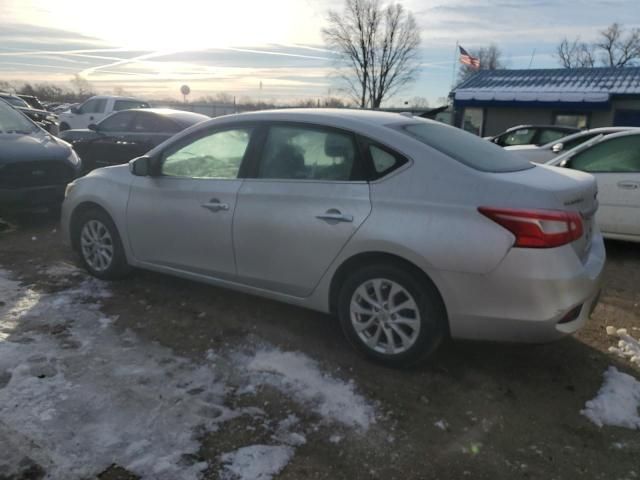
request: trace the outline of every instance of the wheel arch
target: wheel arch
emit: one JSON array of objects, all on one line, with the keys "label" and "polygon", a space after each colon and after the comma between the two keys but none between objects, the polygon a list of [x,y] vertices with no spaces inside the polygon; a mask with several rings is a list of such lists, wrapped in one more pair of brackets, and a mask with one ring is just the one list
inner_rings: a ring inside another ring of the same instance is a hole
[{"label": "wheel arch", "polygon": [[441,291],[431,277],[424,270],[405,258],[398,255],[380,251],[371,251],[355,254],[347,259],[337,268],[332,277],[329,290],[329,309],[332,314],[337,313],[338,296],[342,285],[350,273],[363,266],[375,263],[389,263],[402,266],[409,269],[422,282],[430,284],[438,294],[447,319],[447,330],[449,327],[448,315],[445,302]]},{"label": "wheel arch", "polygon": [[109,217],[115,226],[121,239],[123,238],[118,228],[117,224],[112,216],[104,207],[97,203],[92,201],[84,201],[76,206],[72,212],[69,223],[70,242],[73,250],[78,251],[80,250],[78,243],[78,236],[77,234],[80,227],[79,223],[82,216],[85,212],[92,210],[99,210]]}]

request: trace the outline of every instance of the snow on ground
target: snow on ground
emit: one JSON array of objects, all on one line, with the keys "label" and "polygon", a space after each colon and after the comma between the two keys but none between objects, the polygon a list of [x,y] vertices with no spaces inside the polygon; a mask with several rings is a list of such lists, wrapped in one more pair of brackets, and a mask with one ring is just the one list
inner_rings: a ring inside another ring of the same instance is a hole
[{"label": "snow on ground", "polygon": [[[237,363],[238,354],[231,354],[231,361],[218,352],[210,352],[204,364],[196,364],[155,343],[145,342],[130,331],[118,332],[111,323],[115,320],[100,313],[100,302],[111,295],[105,283],[75,272],[71,266],[54,266],[47,270],[51,276],[73,276],[75,285],[55,293],[42,293],[9,279],[8,272],[0,270],[0,477],[19,474],[20,461],[26,458],[42,467],[51,479],[71,480],[92,477],[115,463],[144,478],[189,480],[199,478],[208,464],[193,460],[200,447],[199,435],[206,431],[215,433],[221,422],[243,415],[261,418],[266,414],[259,408],[247,407],[233,410],[224,405],[230,391],[229,378],[242,378],[248,394],[262,384],[273,385],[305,407],[311,404],[324,421],[365,429],[375,420],[375,410],[355,389],[354,385],[324,374],[313,360],[300,353],[285,352],[273,347],[265,348]],[[307,442],[299,418],[291,415],[278,423],[272,438],[274,445],[254,445],[241,448],[222,457],[224,478],[256,479],[266,480],[283,469],[295,454],[295,448]]]},{"label": "snow on ground", "polygon": [[241,448],[233,452],[222,454],[221,459],[225,466],[221,476],[222,480],[240,479],[245,480],[269,480],[275,475],[282,471],[294,455],[294,451],[292,447],[284,446],[255,445]]},{"label": "snow on ground", "polygon": [[366,429],[375,422],[375,412],[372,405],[356,392],[355,386],[352,382],[346,383],[322,372],[317,363],[306,355],[296,352],[284,352],[277,349],[265,349],[257,352],[253,357],[249,358],[247,366],[248,370],[255,373],[251,379],[252,384],[268,384],[290,395],[299,401],[309,405],[325,420],[339,422],[347,426]]},{"label": "snow on ground", "polygon": [[615,336],[619,338],[617,347],[610,347],[609,351],[623,358],[627,358],[632,363],[639,367],[640,367],[640,341],[629,335],[627,330],[623,328],[617,329],[612,326],[608,326],[606,329],[607,334],[611,336]]},{"label": "snow on ground", "polygon": [[601,427],[605,425],[623,427],[633,429],[640,429],[640,417],[638,411],[640,404],[640,382],[630,375],[620,372],[614,367],[610,367],[604,374],[604,382],[596,397],[586,403],[585,409],[580,412],[597,425]]}]

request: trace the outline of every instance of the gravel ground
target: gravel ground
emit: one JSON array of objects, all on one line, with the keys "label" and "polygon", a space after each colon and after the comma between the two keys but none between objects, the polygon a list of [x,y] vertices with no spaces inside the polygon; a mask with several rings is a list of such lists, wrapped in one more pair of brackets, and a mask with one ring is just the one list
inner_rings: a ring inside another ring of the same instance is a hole
[{"label": "gravel ground", "polygon": [[[266,344],[280,352],[301,352],[325,374],[351,388],[375,409],[376,423],[364,430],[327,418],[288,391],[263,383],[249,396],[238,394],[241,383],[230,374],[225,377],[232,390],[224,399],[225,407],[235,410],[258,407],[263,410],[262,421],[244,414],[198,432],[198,449],[192,462],[207,462],[202,478],[235,478],[230,470],[222,468],[223,454],[253,445],[272,444],[279,433],[277,422],[294,415],[305,438],[274,479],[433,479],[466,478],[480,479],[545,478],[633,479],[640,476],[640,438],[635,430],[594,425],[579,412],[600,388],[604,371],[612,365],[639,378],[640,370],[607,352],[615,341],[604,332],[607,325],[626,328],[637,338],[640,334],[640,245],[609,241],[603,296],[589,324],[576,335],[552,344],[533,346],[448,342],[428,365],[413,370],[392,370],[367,362],[351,350],[342,336],[337,321],[329,316],[270,301],[149,272],[136,272],[131,278],[107,286],[112,295],[99,301],[100,314],[110,319],[115,332],[132,332],[141,348],[161,348],[196,365],[205,364],[214,352],[226,360],[228,372],[236,372],[234,352],[255,351]],[[77,285],[78,275],[73,273],[74,255],[62,245],[56,218],[49,215],[30,215],[0,226],[0,267],[36,292],[54,294]],[[2,448],[4,418],[0,418],[0,463],[23,462],[19,473],[0,472],[0,478],[45,478],[48,466],[39,464],[37,455],[6,453]],[[139,478],[115,459],[112,466],[91,474],[105,480]]]}]

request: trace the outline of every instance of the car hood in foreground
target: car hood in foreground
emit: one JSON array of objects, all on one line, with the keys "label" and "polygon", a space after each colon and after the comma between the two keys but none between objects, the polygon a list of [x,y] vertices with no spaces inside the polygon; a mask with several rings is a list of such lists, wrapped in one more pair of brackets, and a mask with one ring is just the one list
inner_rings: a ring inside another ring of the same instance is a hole
[{"label": "car hood in foreground", "polygon": [[24,134],[8,134],[0,133],[0,165],[22,161],[49,160],[59,160],[68,158],[71,153],[71,146],[42,131],[39,131],[28,135]]}]

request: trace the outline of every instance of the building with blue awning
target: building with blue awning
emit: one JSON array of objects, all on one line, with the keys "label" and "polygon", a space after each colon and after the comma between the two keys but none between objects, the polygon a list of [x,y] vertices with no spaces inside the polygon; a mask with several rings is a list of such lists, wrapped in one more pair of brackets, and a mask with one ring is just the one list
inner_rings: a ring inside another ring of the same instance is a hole
[{"label": "building with blue awning", "polygon": [[451,92],[455,115],[455,125],[482,136],[494,135],[516,125],[524,124],[547,125],[555,124],[591,128],[606,126],[640,126],[640,67],[619,68],[534,69],[520,70],[481,70],[455,87]]}]

